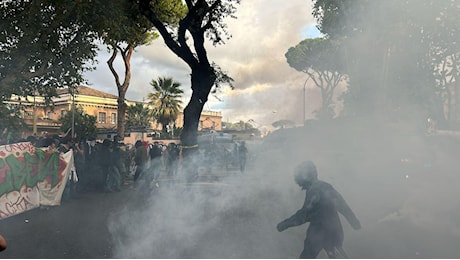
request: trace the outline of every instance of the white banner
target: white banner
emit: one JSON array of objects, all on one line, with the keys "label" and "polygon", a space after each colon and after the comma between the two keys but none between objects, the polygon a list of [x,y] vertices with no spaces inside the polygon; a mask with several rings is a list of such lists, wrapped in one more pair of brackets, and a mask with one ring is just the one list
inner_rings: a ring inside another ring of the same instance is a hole
[{"label": "white banner", "polygon": [[62,195],[71,170],[75,169],[73,161],[73,155],[72,151],[65,154],[61,154],[57,151],[46,148],[35,148],[30,142],[25,142],[0,146],[0,219],[9,217],[43,205],[60,205]]}]

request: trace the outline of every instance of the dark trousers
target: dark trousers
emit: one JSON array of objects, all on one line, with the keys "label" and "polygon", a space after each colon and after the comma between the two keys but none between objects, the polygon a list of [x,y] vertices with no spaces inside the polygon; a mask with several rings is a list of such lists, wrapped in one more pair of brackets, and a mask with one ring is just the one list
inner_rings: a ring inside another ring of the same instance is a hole
[{"label": "dark trousers", "polygon": [[134,182],[136,182],[141,175],[145,169],[145,164],[141,165],[138,165],[136,168],[136,170],[134,176]]}]

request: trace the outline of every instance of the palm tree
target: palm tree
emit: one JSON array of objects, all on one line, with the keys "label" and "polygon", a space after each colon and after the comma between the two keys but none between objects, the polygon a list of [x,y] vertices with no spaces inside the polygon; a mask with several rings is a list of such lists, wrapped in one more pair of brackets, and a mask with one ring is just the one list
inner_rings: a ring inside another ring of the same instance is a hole
[{"label": "palm tree", "polygon": [[127,108],[126,117],[126,127],[129,129],[145,129],[151,126],[151,112],[149,108],[143,104],[141,103],[137,103],[134,105],[132,105]]},{"label": "palm tree", "polygon": [[180,99],[182,94],[184,93],[182,89],[180,89],[180,83],[176,82],[171,78],[165,78],[159,77],[156,81],[152,80],[150,84],[153,88],[153,92],[148,94],[149,104],[152,108],[152,115],[155,120],[162,125],[162,129],[163,133],[167,133],[167,125],[168,125],[176,120],[181,109],[182,100]]}]

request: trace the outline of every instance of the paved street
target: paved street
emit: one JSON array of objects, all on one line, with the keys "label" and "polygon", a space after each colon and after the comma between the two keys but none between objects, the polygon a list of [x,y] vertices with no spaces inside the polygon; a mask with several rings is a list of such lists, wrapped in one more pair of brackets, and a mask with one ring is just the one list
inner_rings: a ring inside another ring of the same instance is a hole
[{"label": "paved street", "polygon": [[[36,209],[0,221],[0,233],[7,239],[8,249],[0,254],[0,258],[170,258],[174,259],[221,258],[253,258],[257,259],[298,258],[303,246],[307,224],[278,232],[275,227],[280,221],[296,212],[301,207],[306,195],[295,183],[292,176],[293,169],[304,157],[313,158],[320,170],[320,178],[330,182],[345,198],[361,222],[363,228],[355,232],[342,217],[342,223],[345,235],[344,248],[350,258],[458,258],[458,243],[460,236],[460,204],[458,198],[458,146],[452,147],[451,142],[440,142],[432,143],[432,150],[412,148],[402,154],[390,153],[385,157],[380,157],[381,149],[355,153],[313,149],[295,153],[276,148],[264,147],[262,155],[249,160],[248,171],[242,174],[235,170],[227,171],[216,167],[209,173],[200,172],[200,177],[191,184],[187,184],[180,180],[172,181],[162,178],[159,187],[151,193],[139,192],[126,185],[120,193],[85,193],[78,199],[64,201],[62,205],[48,209]],[[326,257],[323,251],[318,258]]]},{"label": "paved street", "polygon": [[48,209],[42,209],[38,208],[0,221],[0,231],[7,240],[8,244],[8,249],[0,254],[1,258],[112,258],[113,244],[106,224],[108,216],[119,210],[125,201],[129,199],[128,194],[129,190],[125,188],[121,193],[88,193],[80,195],[80,199],[73,199],[62,202],[61,206],[52,207]]},{"label": "paved street", "polygon": [[132,181],[126,181],[123,186],[122,191],[117,193],[90,192],[79,194],[78,198],[63,200],[60,206],[45,208],[37,208],[5,219],[0,221],[0,233],[7,239],[8,247],[6,251],[0,253],[0,258],[115,258],[121,255],[114,255],[117,238],[117,229],[110,231],[110,222],[116,221],[127,212],[135,212],[154,202],[153,198],[164,190],[178,189],[187,190],[191,193],[204,190],[220,189],[224,187],[217,183],[222,176],[215,175],[201,175],[195,184],[188,185],[178,180],[174,181],[164,178],[160,179],[160,187],[152,191],[136,190],[132,188]]}]

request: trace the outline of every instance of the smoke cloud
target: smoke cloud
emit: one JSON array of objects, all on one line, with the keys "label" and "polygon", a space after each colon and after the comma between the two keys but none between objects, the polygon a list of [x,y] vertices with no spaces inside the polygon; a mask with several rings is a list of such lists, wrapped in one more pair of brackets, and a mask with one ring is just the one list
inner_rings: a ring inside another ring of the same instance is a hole
[{"label": "smoke cloud", "polygon": [[[460,235],[460,205],[457,188],[460,181],[458,155],[460,144],[458,136],[428,135],[421,128],[403,120],[389,121],[365,113],[359,118],[310,123],[303,127],[275,131],[261,141],[247,141],[249,152],[248,169],[244,174],[216,169],[213,174],[221,176],[218,182],[164,184],[152,194],[147,195],[134,192],[124,210],[114,213],[108,224],[116,244],[114,256],[118,258],[297,258],[302,250],[307,224],[280,232],[276,231],[276,224],[295,213],[302,206],[305,194],[294,182],[292,169],[305,160],[312,160],[317,166],[319,178],[332,184],[343,196],[362,224],[362,229],[356,231],[342,218],[345,235],[344,249],[351,258],[457,258]],[[234,37],[229,43],[230,49],[220,48],[214,52],[223,58],[221,66],[232,65],[230,73],[237,81],[237,90],[224,95],[224,119],[229,116],[233,122],[247,115],[256,121],[275,121],[276,117],[301,118],[302,87],[306,78],[288,67],[284,59],[285,50],[301,41],[298,33],[285,28],[300,28],[309,22],[300,18],[309,13],[299,1],[285,9],[269,4],[264,11],[272,15],[271,19],[258,16],[263,1],[245,1],[241,7],[240,19],[231,24]],[[380,31],[369,31],[354,42],[354,49],[371,48],[369,43]],[[310,96],[307,111],[320,104],[319,93],[308,84],[307,92]],[[265,23],[271,29],[263,31],[265,36],[246,38],[234,26],[241,26],[255,35]],[[371,67],[360,76],[382,75],[381,67]],[[378,26],[361,14],[368,23],[366,27]],[[378,1],[383,13],[386,9],[383,1]],[[375,78],[369,78],[369,84],[379,83]],[[271,56],[268,60],[260,60],[260,55]],[[236,47],[240,42],[247,44],[246,48]],[[142,48],[142,54],[152,53]],[[323,251],[319,257],[326,257]],[[302,15],[292,15],[301,11]]]}]

